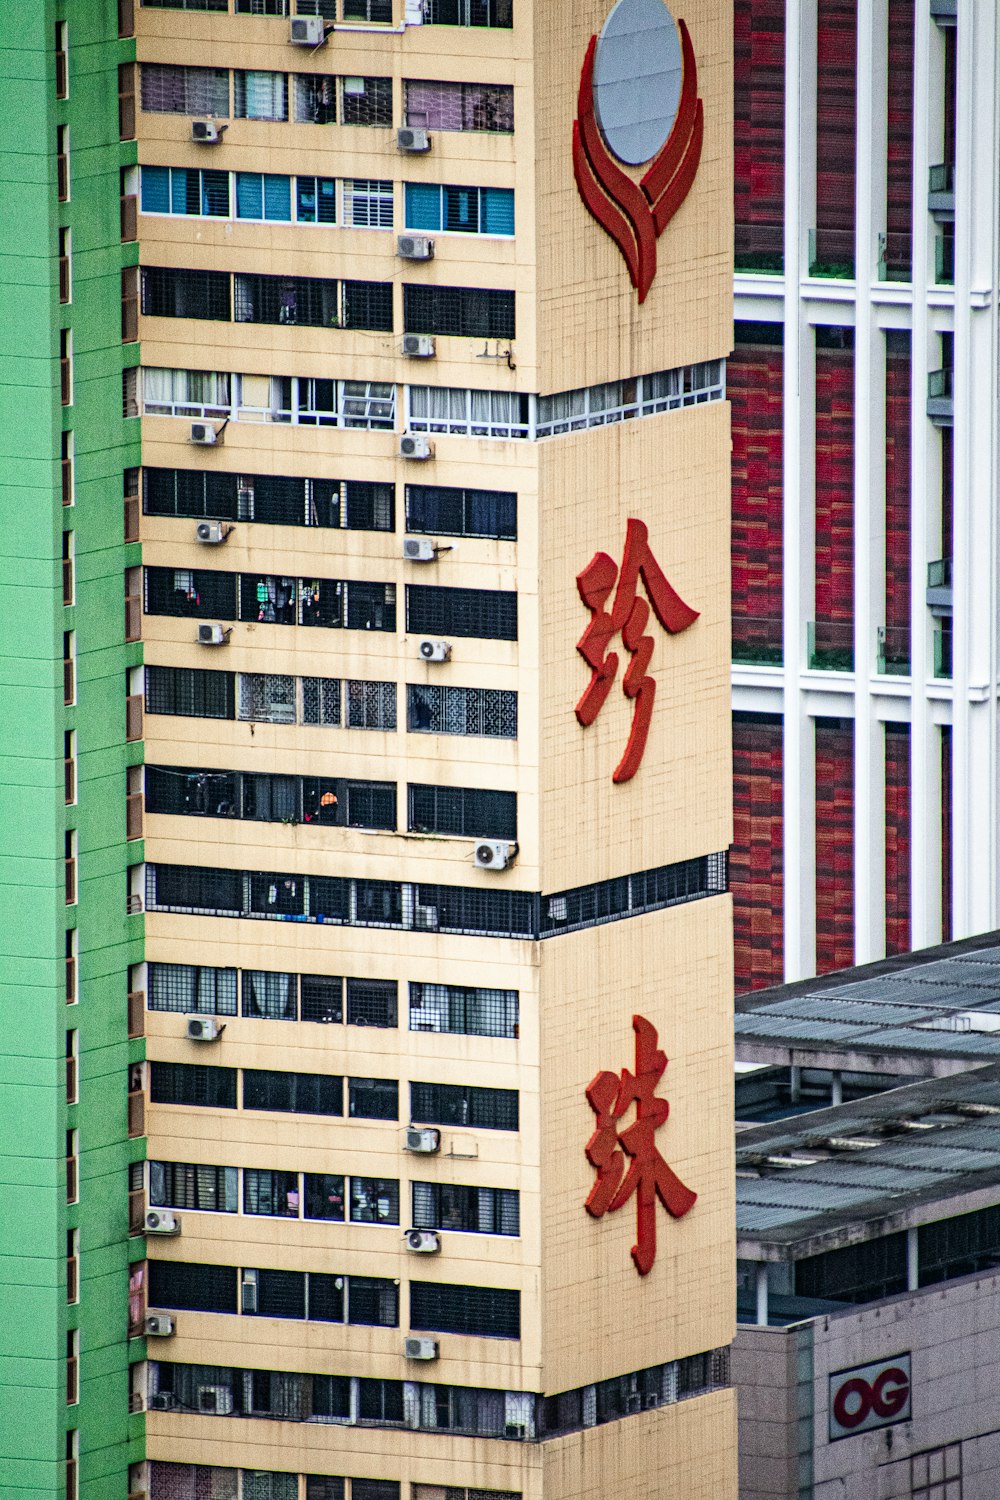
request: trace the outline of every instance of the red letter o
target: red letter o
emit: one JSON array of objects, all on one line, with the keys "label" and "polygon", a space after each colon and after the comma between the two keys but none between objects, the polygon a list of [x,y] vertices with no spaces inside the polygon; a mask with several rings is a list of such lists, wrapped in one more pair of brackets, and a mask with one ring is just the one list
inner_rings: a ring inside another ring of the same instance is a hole
[{"label": "red letter o", "polygon": [[[868,1383],[859,1377],[854,1377],[843,1384],[836,1393],[833,1406],[833,1413],[839,1425],[850,1430],[861,1424],[868,1416],[872,1407],[872,1390]],[[852,1411],[848,1409],[847,1400],[854,1395],[860,1400],[857,1409]]]}]

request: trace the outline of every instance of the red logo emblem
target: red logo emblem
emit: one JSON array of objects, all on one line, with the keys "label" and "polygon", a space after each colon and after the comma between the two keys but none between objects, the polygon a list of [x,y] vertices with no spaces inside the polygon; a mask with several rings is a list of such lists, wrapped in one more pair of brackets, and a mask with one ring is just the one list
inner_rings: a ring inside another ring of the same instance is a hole
[{"label": "red logo emblem", "polygon": [[[585,728],[593,723],[612,689],[619,663],[618,655],[608,649],[618,633],[632,658],[625,671],[622,686],[625,697],[635,701],[631,729],[624,755],[613,774],[615,784],[629,781],[639,768],[649,732],[657,683],[647,672],[654,650],[654,637],[644,634],[651,606],[636,595],[640,576],[660,625],[672,635],[688,629],[699,616],[673,589],[649,548],[647,527],[642,521],[629,518],[621,569],[607,553],[599,551],[576,578],[579,595],[593,616],[576,647],[593,672],[592,678],[576,706],[577,721]],[[611,611],[605,608],[617,578],[617,587]]]},{"label": "red logo emblem", "polygon": [[[599,1072],[586,1090],[587,1099],[597,1116],[597,1127],[586,1147],[587,1158],[596,1169],[598,1178],[585,1203],[586,1210],[594,1219],[621,1208],[636,1194],[637,1240],[630,1253],[640,1275],[647,1275],[653,1266],[656,1252],[656,1198],[674,1219],[682,1218],[695,1204],[697,1195],[683,1184],[664,1159],[655,1145],[655,1132],[669,1117],[669,1103],[655,1093],[669,1060],[658,1046],[657,1030],[641,1016],[632,1017],[635,1036],[635,1072]],[[635,1121],[623,1130],[619,1123],[634,1103]],[[632,1158],[626,1175],[625,1152]]]},{"label": "red logo emblem", "polygon": [[[657,240],[690,191],[700,163],[704,131],[703,102],[698,96],[697,66],[689,32],[683,19],[675,25],[662,0],[618,0],[600,36],[591,38],[581,74],[577,118],[573,127],[573,161],[577,186],[586,208],[619,246],[641,305],[657,272]],[[626,77],[630,59],[644,61],[648,52],[663,54],[662,68],[644,66]],[[614,157],[631,165],[648,167],[638,183],[620,167]],[[602,68],[602,48],[609,60]]]}]

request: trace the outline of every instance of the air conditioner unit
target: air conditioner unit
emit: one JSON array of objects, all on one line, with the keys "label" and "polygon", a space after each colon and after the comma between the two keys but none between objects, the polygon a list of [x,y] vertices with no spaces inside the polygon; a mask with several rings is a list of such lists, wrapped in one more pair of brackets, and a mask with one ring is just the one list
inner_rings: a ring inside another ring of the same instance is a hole
[{"label": "air conditioner unit", "polygon": [[425,662],[445,662],[450,659],[452,647],[448,641],[425,638],[419,642],[419,655]]},{"label": "air conditioner unit", "polygon": [[425,128],[407,126],[397,129],[397,148],[402,152],[410,154],[422,154],[428,152],[431,148],[431,138]]},{"label": "air conditioner unit", "polygon": [[433,1361],[439,1358],[439,1348],[438,1341],[432,1338],[427,1337],[407,1336],[404,1341],[404,1355],[406,1359],[417,1361]]},{"label": "air conditioner unit", "polygon": [[200,543],[214,545],[225,543],[232,532],[233,528],[218,521],[201,521],[196,528],[196,538]]},{"label": "air conditioner unit", "polygon": [[323,17],[298,17],[291,20],[289,38],[290,45],[307,46],[314,49],[323,45],[327,38],[327,29]]},{"label": "air conditioner unit", "polygon": [[231,1413],[233,1408],[232,1390],[228,1387],[219,1385],[207,1385],[198,1387],[197,1394],[197,1408],[200,1412],[218,1415],[226,1415]]},{"label": "air conditioner unit", "polygon": [[222,646],[228,644],[232,630],[216,623],[209,624],[199,624],[197,640],[199,645],[208,646]]},{"label": "air conditioner unit", "polygon": [[426,461],[432,458],[434,453],[434,447],[425,436],[406,433],[400,437],[398,450],[400,458],[419,461]]},{"label": "air conditioner unit", "polygon": [[405,1148],[408,1152],[419,1154],[435,1154],[440,1150],[441,1136],[439,1129],[429,1128],[418,1128],[410,1126],[406,1131]]},{"label": "air conditioner unit", "polygon": [[176,1323],[173,1316],[163,1313],[153,1313],[146,1316],[144,1326],[146,1337],[170,1337],[176,1332]]},{"label": "air conditioner unit", "polygon": [[181,1220],[179,1216],[169,1209],[158,1208],[148,1210],[145,1215],[144,1226],[144,1233],[149,1234],[171,1236],[175,1236],[181,1233]]},{"label": "air conditioner unit", "polygon": [[434,240],[428,236],[404,234],[397,237],[397,255],[401,258],[413,261],[427,261],[434,258]]},{"label": "air conditioner unit", "polygon": [[429,538],[406,536],[403,541],[402,554],[405,561],[426,563],[435,562],[437,555],[437,549]]},{"label": "air conditioner unit", "polygon": [[191,425],[189,439],[192,444],[203,446],[214,446],[219,444],[219,433],[213,424],[204,422],[193,422]]},{"label": "air conditioner unit", "polygon": [[441,1238],[438,1232],[433,1230],[409,1229],[406,1233],[405,1238],[407,1250],[412,1253],[431,1254],[439,1253],[441,1249]]},{"label": "air conditioner unit", "polygon": [[417,905],[415,909],[415,926],[418,930],[437,931],[439,925],[438,906]]},{"label": "air conditioner unit", "polygon": [[216,1017],[196,1015],[187,1017],[186,1028],[187,1039],[198,1042],[213,1042],[219,1039],[225,1028],[225,1023],[220,1023]]},{"label": "air conditioner unit", "polygon": [[483,841],[474,846],[474,864],[477,869],[500,871],[508,868],[513,860],[517,846],[507,841]]},{"label": "air conditioner unit", "polygon": [[219,126],[213,119],[196,119],[191,122],[191,140],[199,144],[210,145],[219,144],[228,126],[224,124]]},{"label": "air conditioner unit", "polygon": [[411,334],[403,335],[401,350],[404,357],[422,359],[433,358],[436,354],[436,346],[434,336],[426,334]]},{"label": "air conditioner unit", "polygon": [[168,1411],[177,1410],[179,1403],[172,1392],[157,1392],[150,1395],[148,1399],[148,1409],[152,1411]]}]

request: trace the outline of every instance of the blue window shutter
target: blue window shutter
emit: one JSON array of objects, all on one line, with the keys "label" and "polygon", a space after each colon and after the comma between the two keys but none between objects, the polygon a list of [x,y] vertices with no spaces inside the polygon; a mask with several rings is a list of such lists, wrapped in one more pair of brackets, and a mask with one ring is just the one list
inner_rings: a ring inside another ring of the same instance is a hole
[{"label": "blue window shutter", "polygon": [[493,235],[514,236],[514,190],[486,188],[482,190],[481,211],[481,232]]},{"label": "blue window shutter", "polygon": [[169,213],[169,169],[165,167],[144,166],[141,171],[141,207],[143,212],[165,214]]},{"label": "blue window shutter", "polygon": [[264,205],[264,217],[268,220],[291,221],[291,180],[289,176],[266,174],[263,179]]},{"label": "blue window shutter", "polygon": [[[169,172],[170,178],[170,193],[171,197],[170,212],[176,215],[188,215],[188,186],[189,170],[182,168],[170,168]],[[193,174],[197,182],[197,169]]]},{"label": "blue window shutter", "polygon": [[405,219],[407,228],[420,230],[441,231],[441,188],[435,185],[405,184]]},{"label": "blue window shutter", "polygon": [[262,178],[260,173],[237,172],[236,180],[237,217],[260,220],[263,216]]}]

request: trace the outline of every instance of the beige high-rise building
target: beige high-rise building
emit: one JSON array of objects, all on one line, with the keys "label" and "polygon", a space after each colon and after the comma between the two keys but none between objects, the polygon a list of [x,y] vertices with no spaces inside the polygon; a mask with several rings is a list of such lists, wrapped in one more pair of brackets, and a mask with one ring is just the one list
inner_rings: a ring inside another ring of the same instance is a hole
[{"label": "beige high-rise building", "polygon": [[149,1261],[134,1276],[149,1336],[133,1390],[145,1400],[149,1500],[653,1500],[722,1500],[735,1494],[735,1404],[727,1369],[734,1323],[729,720],[729,419],[724,370],[731,339],[731,11],[722,0],[691,0],[680,18],[652,0],[162,0],[135,8],[138,178],[124,177],[124,215],[137,206],[138,365],[124,398],[141,423],[142,658],[129,690],[144,695],[143,858],[131,888],[146,910],[146,960],[131,981],[146,996],[148,1161],[143,1177]]}]

